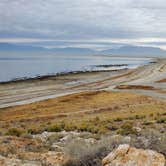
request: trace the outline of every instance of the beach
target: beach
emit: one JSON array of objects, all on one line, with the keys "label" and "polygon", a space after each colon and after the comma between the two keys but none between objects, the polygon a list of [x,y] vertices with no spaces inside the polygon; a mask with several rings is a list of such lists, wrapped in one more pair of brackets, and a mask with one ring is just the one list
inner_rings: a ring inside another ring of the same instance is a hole
[{"label": "beach", "polygon": [[[147,95],[164,99],[166,98],[166,86],[165,81],[161,81],[166,78],[166,59],[156,59],[154,63],[150,63],[146,65],[141,66],[135,69],[125,69],[112,71],[84,72],[72,73],[56,76],[47,76],[33,79],[13,81],[5,83],[0,83],[0,106],[1,108],[5,107],[30,103],[60,96],[63,96],[67,94],[71,94],[84,91],[102,90],[115,91],[126,91],[140,93]],[[149,86],[152,88],[148,90],[145,86]],[[118,87],[121,85],[128,85],[124,87]],[[131,87],[132,85],[136,85],[138,87]]]}]

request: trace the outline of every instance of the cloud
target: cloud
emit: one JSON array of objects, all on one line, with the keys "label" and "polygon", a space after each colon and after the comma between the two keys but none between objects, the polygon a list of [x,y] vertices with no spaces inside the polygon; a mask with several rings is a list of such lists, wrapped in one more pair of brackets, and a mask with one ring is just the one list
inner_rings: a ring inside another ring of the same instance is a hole
[{"label": "cloud", "polygon": [[53,40],[86,40],[109,39],[107,40],[116,39],[125,39],[152,38],[158,39],[162,38],[166,38],[166,20],[165,22],[166,14],[165,10],[166,6],[165,0],[117,0],[46,0],[1,0],[0,3],[0,38],[32,38]]}]

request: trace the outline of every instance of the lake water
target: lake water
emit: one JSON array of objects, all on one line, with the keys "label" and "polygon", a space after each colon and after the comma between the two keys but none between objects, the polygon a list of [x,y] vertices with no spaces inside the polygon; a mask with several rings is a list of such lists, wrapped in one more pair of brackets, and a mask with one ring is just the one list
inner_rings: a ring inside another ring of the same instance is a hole
[{"label": "lake water", "polygon": [[[79,71],[83,71],[104,70],[112,70],[126,68],[132,68],[136,67],[140,65],[146,64],[151,60],[147,58],[123,58],[117,57],[99,56],[95,56],[91,55],[83,56],[77,55],[79,56],[73,55],[75,56],[69,55],[56,55],[44,53],[45,54],[34,52],[36,53],[11,53],[13,52],[7,53],[2,53],[1,51],[0,56],[0,82],[1,82],[27,77],[27,78],[46,75],[50,75],[64,72]],[[111,65],[117,65],[122,64],[126,64],[129,66],[108,66]],[[96,66],[99,65],[108,65],[107,67],[103,66]]]}]

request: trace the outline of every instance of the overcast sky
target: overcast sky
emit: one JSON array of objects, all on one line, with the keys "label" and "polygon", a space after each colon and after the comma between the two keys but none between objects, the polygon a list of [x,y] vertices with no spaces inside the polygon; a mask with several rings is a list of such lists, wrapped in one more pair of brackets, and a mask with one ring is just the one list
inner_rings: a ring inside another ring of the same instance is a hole
[{"label": "overcast sky", "polygon": [[48,47],[64,47],[69,46],[84,47],[102,49],[127,44],[151,46],[155,46],[166,49],[166,0],[0,0],[0,42],[17,42],[41,45]]}]

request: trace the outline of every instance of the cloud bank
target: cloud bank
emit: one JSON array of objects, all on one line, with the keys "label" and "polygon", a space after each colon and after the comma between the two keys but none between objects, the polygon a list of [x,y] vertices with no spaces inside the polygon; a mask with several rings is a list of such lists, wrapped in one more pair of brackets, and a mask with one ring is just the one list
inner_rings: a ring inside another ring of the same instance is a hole
[{"label": "cloud bank", "polygon": [[[49,47],[65,46],[66,42],[70,45],[86,46],[99,48],[106,47],[110,44],[111,46],[131,43],[141,45],[150,45],[165,48],[166,38],[166,5],[165,0],[116,0],[46,0],[0,0],[0,41],[7,41],[24,42],[40,44],[44,44]],[[58,40],[61,44],[57,44]]]}]

